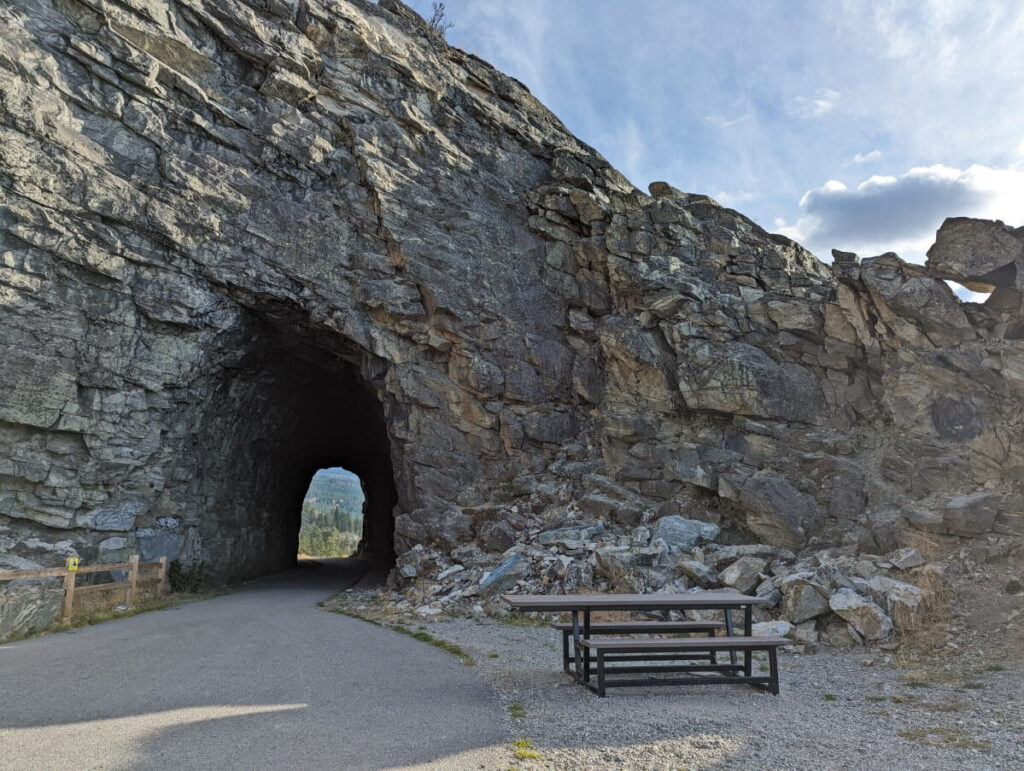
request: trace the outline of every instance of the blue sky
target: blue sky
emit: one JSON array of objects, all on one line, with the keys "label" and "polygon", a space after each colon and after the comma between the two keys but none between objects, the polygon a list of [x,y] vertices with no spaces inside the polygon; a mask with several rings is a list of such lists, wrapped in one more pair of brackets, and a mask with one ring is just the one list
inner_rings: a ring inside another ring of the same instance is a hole
[{"label": "blue sky", "polygon": [[[685,191],[705,193],[753,218],[766,229],[791,235],[828,262],[832,246],[870,257],[888,250],[920,263],[944,217],[963,215],[998,218],[1018,227],[1024,222],[1024,4],[1018,0],[916,0],[912,2],[833,0],[447,0],[448,41],[524,82],[576,135],[596,148],[643,191],[653,180],[664,180]],[[429,18],[431,0],[416,0],[410,5]]]}]

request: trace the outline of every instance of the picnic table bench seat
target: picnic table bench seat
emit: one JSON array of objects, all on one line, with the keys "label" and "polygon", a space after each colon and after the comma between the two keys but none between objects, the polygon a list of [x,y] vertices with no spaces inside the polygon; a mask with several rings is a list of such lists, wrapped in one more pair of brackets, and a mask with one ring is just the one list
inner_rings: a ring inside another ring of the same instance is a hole
[{"label": "picnic table bench seat", "polygon": [[[724,622],[716,621],[684,621],[635,621],[613,622],[591,622],[589,626],[589,634],[596,635],[655,634],[705,633],[712,637],[716,631],[726,628]],[[569,642],[573,634],[573,624],[568,622],[557,622],[550,625],[562,634],[563,671],[569,672],[572,652]]]},{"label": "picnic table bench seat", "polygon": [[[591,681],[589,669],[583,673],[582,682],[603,697],[607,687],[618,686],[679,685],[729,683],[742,683],[760,686],[777,695],[779,691],[777,656],[777,648],[793,643],[790,639],[779,636],[728,636],[724,637],[650,638],[616,638],[582,639],[579,644],[596,655],[596,684]],[[679,659],[693,658],[695,653],[712,652],[716,651],[735,653],[741,651],[745,653],[743,666],[733,663],[720,665],[716,663],[661,666],[653,665],[607,667],[608,663],[627,660],[648,660],[648,655],[669,654]],[[767,676],[754,675],[751,670],[752,662],[749,654],[754,651],[766,651],[769,657],[769,672]],[[691,673],[689,677],[653,677],[620,679],[614,675],[668,673]],[[720,672],[719,676],[698,674],[704,672]]]}]

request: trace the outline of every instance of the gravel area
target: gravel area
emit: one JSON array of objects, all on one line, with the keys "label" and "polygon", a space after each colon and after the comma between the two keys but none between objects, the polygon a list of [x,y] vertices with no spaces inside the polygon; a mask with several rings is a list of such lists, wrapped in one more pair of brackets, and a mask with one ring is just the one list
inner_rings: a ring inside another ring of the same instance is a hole
[{"label": "gravel area", "polygon": [[[710,686],[612,689],[603,700],[575,683],[562,672],[558,633],[545,626],[520,625],[488,618],[425,619],[391,616],[390,621],[456,645],[474,658],[477,671],[495,688],[505,707],[509,746],[458,761],[450,757],[447,768],[612,769],[851,769],[1024,769],[1024,670],[1019,655],[988,659],[973,649],[953,658],[912,661],[881,650],[823,651],[813,655],[780,654],[781,695],[775,696],[742,686]],[[334,602],[369,617],[381,618],[371,591],[344,595]],[[519,739],[520,759],[513,756]]]}]

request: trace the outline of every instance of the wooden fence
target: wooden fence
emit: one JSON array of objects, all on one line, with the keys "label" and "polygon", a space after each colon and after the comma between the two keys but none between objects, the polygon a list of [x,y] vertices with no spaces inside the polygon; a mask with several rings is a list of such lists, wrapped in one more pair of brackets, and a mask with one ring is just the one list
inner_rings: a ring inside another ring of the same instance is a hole
[{"label": "wooden fence", "polygon": [[[70,623],[75,596],[106,590],[123,583],[125,595],[124,605],[128,608],[133,607],[136,599],[140,570],[159,570],[159,594],[166,594],[169,588],[166,556],[155,562],[139,562],[139,555],[133,555],[128,562],[99,564],[85,566],[79,565],[77,559],[69,559],[64,567],[9,571],[0,570],[0,581],[37,578],[64,577],[64,598],[60,618],[63,623]],[[122,581],[107,582],[76,587],[77,575],[82,574],[102,573],[112,571],[126,571],[126,578]]]}]

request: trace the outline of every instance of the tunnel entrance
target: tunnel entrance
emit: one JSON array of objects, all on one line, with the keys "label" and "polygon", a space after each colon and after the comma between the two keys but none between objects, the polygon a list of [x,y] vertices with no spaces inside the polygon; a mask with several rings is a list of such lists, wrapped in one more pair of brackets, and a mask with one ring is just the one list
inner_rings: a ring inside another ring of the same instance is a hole
[{"label": "tunnel entrance", "polygon": [[200,432],[201,450],[196,482],[205,490],[207,513],[201,520],[202,558],[207,576],[216,581],[245,579],[279,571],[296,565],[304,500],[316,471],[341,467],[357,477],[363,495],[362,520],[354,555],[389,566],[394,563],[394,510],[398,500],[383,396],[383,365],[361,349],[339,337],[308,328],[289,314],[251,316],[230,338],[224,338],[210,355],[220,357],[221,373],[205,405],[205,419]]},{"label": "tunnel entrance", "polygon": [[303,501],[299,535],[298,558],[317,557],[349,557],[357,552],[363,531],[363,507],[366,499],[360,478],[345,468],[337,467],[316,471]]}]

